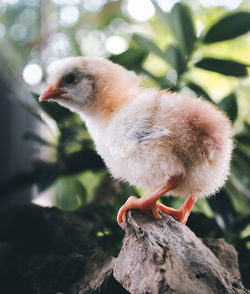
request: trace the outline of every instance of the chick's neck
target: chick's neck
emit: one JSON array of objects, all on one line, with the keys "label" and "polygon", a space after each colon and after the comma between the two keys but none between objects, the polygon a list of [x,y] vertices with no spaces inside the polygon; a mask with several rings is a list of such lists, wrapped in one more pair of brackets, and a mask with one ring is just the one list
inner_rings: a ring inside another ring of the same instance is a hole
[{"label": "chick's neck", "polygon": [[128,83],[123,83],[119,79],[118,81],[114,79],[111,85],[109,81],[105,81],[100,85],[99,85],[96,92],[96,96],[93,103],[89,109],[87,116],[91,116],[92,120],[98,121],[104,124],[110,121],[110,120],[122,107],[128,103],[138,95],[142,90],[137,84],[132,84],[129,80]]}]

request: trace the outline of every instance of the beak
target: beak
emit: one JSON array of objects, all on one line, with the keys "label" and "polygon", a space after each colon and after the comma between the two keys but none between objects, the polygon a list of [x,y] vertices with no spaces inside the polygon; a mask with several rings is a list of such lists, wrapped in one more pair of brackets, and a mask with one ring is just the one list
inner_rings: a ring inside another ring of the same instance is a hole
[{"label": "beak", "polygon": [[41,94],[40,98],[39,96],[39,100],[40,102],[45,101],[47,101],[51,99],[56,99],[61,98],[64,93],[65,95],[65,91],[62,90],[62,89],[54,87],[53,85],[49,84],[47,90],[45,90],[43,94]]}]

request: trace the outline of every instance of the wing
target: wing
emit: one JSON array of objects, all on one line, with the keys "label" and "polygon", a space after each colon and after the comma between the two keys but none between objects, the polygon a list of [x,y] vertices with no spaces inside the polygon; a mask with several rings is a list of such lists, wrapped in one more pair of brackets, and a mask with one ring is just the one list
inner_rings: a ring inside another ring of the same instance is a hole
[{"label": "wing", "polygon": [[170,135],[171,131],[164,127],[153,123],[148,121],[143,121],[141,122],[134,122],[134,124],[129,125],[128,128],[127,135],[129,139],[138,143],[148,140],[155,139]]},{"label": "wing", "polygon": [[148,120],[132,120],[124,124],[119,126],[113,134],[115,134],[111,143],[110,149],[113,156],[118,157],[126,157],[132,155],[136,150],[140,144],[149,140],[155,140],[162,137],[167,136],[171,134],[170,130],[158,125],[154,124]]}]

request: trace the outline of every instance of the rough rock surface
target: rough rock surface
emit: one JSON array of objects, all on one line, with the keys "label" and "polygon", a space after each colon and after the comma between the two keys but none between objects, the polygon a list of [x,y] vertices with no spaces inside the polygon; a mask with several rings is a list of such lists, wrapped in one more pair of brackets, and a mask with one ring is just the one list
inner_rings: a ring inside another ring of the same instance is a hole
[{"label": "rough rock surface", "polygon": [[86,266],[85,264],[85,269],[82,273],[82,277],[70,288],[70,293],[80,293],[78,294],[101,292],[101,289],[105,289],[105,285],[112,274],[113,270],[114,262],[114,258],[105,255],[101,253],[96,253],[88,259]]},{"label": "rough rock surface", "polygon": [[239,279],[241,278],[240,272],[238,264],[238,256],[236,251],[233,246],[227,243],[222,239],[220,238],[216,239],[210,238],[203,238],[202,240],[203,244],[209,248],[219,260],[220,262],[227,271],[231,273],[231,274]]},{"label": "rough rock surface", "polygon": [[[160,220],[155,220],[150,212],[128,211],[125,226],[126,233],[123,241],[123,245],[118,258],[102,253],[97,243],[96,232],[105,226],[105,214],[102,218],[103,207],[89,207],[86,212],[65,212],[55,208],[44,208],[33,205],[27,205],[0,211],[0,293],[13,294],[97,294],[155,293],[199,294],[208,293],[250,293],[242,285],[238,268],[237,254],[234,248],[220,239],[198,239],[189,228],[176,222],[173,218],[166,215]],[[120,228],[114,223],[113,234],[117,228],[120,233]]]},{"label": "rough rock surface", "polygon": [[139,211],[128,211],[124,226],[126,233],[123,242],[123,246],[115,263],[114,270],[114,276],[121,285],[131,293],[139,294],[142,293],[161,293],[196,294],[249,293],[250,292],[244,288],[241,282],[237,262],[237,255],[233,247],[226,244],[221,238],[219,241],[206,239],[203,241],[197,238],[191,230],[186,226],[179,223],[169,216],[164,214],[160,220],[154,221],[151,213],[143,213]]}]

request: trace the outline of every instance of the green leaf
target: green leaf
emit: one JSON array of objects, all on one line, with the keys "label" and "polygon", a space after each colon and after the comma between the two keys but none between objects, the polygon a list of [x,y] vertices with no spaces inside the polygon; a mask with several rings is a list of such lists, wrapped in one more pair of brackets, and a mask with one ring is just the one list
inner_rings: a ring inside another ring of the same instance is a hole
[{"label": "green leaf", "polygon": [[233,14],[227,15],[211,26],[207,33],[206,34],[203,40],[204,43],[210,43],[223,41],[231,39],[242,35],[247,33],[250,29],[250,13],[241,11],[242,12],[237,12]]},{"label": "green leaf", "polygon": [[166,25],[169,26],[168,18],[169,14],[169,13],[164,12],[158,4],[156,0],[153,0],[152,3],[154,5],[156,13],[161,22]]},{"label": "green leaf", "polygon": [[188,89],[189,88],[196,93],[198,97],[202,97],[211,102],[214,103],[214,101],[212,100],[204,89],[198,85],[192,82],[188,82],[187,85]]},{"label": "green leaf", "polygon": [[187,225],[198,237],[203,238],[219,236],[221,235],[221,230],[216,221],[215,218],[211,218],[202,213],[192,212],[188,220]]},{"label": "green leaf", "polygon": [[[241,167],[243,173],[245,170],[245,174],[248,175],[250,172],[250,167],[248,163],[250,156],[245,152],[239,148],[237,148],[234,152],[234,156],[235,162],[237,162]],[[250,183],[250,177],[248,182]]]},{"label": "green leaf", "polygon": [[244,129],[240,133],[235,136],[235,138],[238,142],[246,145],[250,145],[250,125],[246,122],[244,122]]},{"label": "green leaf", "polygon": [[250,199],[250,182],[248,177],[245,173],[245,171],[243,174],[241,166],[238,164],[233,162],[232,164],[231,171],[231,177],[235,187],[236,187],[238,191],[247,198]]},{"label": "green leaf", "polygon": [[216,193],[216,197],[211,197],[207,199],[208,202],[213,212],[218,225],[225,235],[227,235],[231,233],[232,229],[232,225],[235,218],[237,214],[229,196],[225,189],[222,189],[217,195]]},{"label": "green leaf", "polygon": [[166,59],[169,64],[176,70],[179,75],[183,73],[186,69],[186,64],[185,59],[179,46],[175,45],[170,45],[167,47],[166,54]]},{"label": "green leaf", "polygon": [[242,216],[238,219],[234,225],[234,230],[236,233],[241,231],[247,227],[250,223],[250,215],[245,215],[247,216]]},{"label": "green leaf", "polygon": [[54,184],[54,183],[61,174],[62,172],[62,168],[56,163],[52,162],[48,162],[39,160],[36,160],[32,163],[33,167],[33,172],[38,175],[36,182],[37,187],[39,192],[45,191],[48,188]]},{"label": "green leaf", "polygon": [[143,36],[136,34],[134,34],[133,37],[134,41],[138,44],[148,52],[152,53],[161,58],[165,60],[166,58],[166,54],[158,47],[149,39]]},{"label": "green leaf", "polygon": [[25,132],[22,137],[23,137],[24,140],[31,140],[36,142],[40,144],[41,145],[48,146],[52,146],[54,145],[50,143],[46,140],[42,138],[36,134],[29,132]]},{"label": "green leaf", "polygon": [[250,198],[250,182],[249,175],[250,173],[249,158],[247,155],[238,148],[234,153],[234,160],[232,161],[231,168],[231,174],[232,180],[235,186],[239,191],[247,197]]},{"label": "green leaf", "polygon": [[230,196],[230,198],[233,204],[236,211],[241,215],[245,215],[249,213],[249,205],[250,203],[247,195],[245,195],[237,188],[232,179],[232,176],[230,176],[230,178],[226,183],[224,187],[224,188]]},{"label": "green leaf", "polygon": [[172,83],[172,82],[165,78],[167,77],[163,76],[165,77],[155,77],[153,74],[146,70],[142,68],[139,70],[144,74],[148,76],[148,77],[152,79],[157,83],[158,83],[161,88],[164,89],[168,88],[169,89],[172,91],[177,91],[180,89],[177,89],[176,85]]},{"label": "green leaf", "polygon": [[50,102],[39,102],[38,100],[39,96],[35,94],[33,94],[33,96],[40,109],[41,109],[46,113],[58,123],[62,122],[64,120],[69,117],[73,115],[73,113],[67,109],[59,105],[58,103],[49,101]]},{"label": "green leaf", "polygon": [[114,62],[126,67],[127,69],[132,70],[137,70],[138,68],[142,63],[146,57],[148,53],[143,49],[139,48],[131,48],[126,51],[118,55],[111,55],[109,59]]},{"label": "green leaf", "polygon": [[82,205],[86,203],[86,190],[79,180],[73,177],[65,177],[60,179],[59,179],[56,184],[56,206],[64,210],[72,211],[77,209],[78,208]]},{"label": "green leaf", "polygon": [[167,13],[162,10],[156,1],[152,1],[156,11],[156,13],[162,23],[170,27],[175,37],[179,44],[180,49],[185,56],[189,55],[193,51],[194,45],[197,40],[195,30],[193,23],[191,14],[189,10],[186,6],[181,3],[175,4],[170,13]]},{"label": "green leaf", "polygon": [[88,170],[97,171],[98,171],[104,168],[105,166],[101,158],[94,150],[90,149],[85,149],[80,151],[67,155],[61,160],[60,164],[62,168],[62,171],[64,175],[69,175],[74,174]]},{"label": "green leaf", "polygon": [[211,58],[207,57],[208,58],[204,58],[195,64],[196,67],[215,72],[230,76],[243,77],[247,76],[247,72],[246,65],[232,60]]},{"label": "green leaf", "polygon": [[196,36],[191,15],[187,7],[181,3],[180,2],[176,4],[175,4],[171,11],[167,16],[169,25],[174,34],[176,39],[185,55],[188,55],[193,51],[195,42],[196,40]]},{"label": "green leaf", "polygon": [[235,138],[239,144],[241,144],[250,145],[250,134],[245,134],[241,133],[243,134],[239,134],[235,136]]},{"label": "green leaf", "polygon": [[218,105],[228,116],[232,122],[233,124],[235,120],[236,120],[238,112],[237,99],[236,94],[234,93],[230,93],[229,95],[224,98],[223,99]]}]

